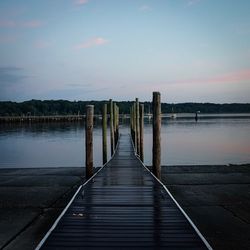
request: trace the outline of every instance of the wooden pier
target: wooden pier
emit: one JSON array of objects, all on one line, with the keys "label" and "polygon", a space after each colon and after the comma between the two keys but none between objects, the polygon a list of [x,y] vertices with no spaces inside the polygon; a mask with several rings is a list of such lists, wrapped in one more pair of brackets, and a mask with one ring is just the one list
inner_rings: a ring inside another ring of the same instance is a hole
[{"label": "wooden pier", "polygon": [[69,204],[37,247],[36,250],[41,249],[45,250],[60,249],[60,250],[73,249],[191,249],[212,249],[205,239],[173,198],[164,185],[150,173],[136,155],[131,139],[129,135],[120,135],[116,150],[111,160],[107,163],[93,176],[83,185],[79,188]]}]

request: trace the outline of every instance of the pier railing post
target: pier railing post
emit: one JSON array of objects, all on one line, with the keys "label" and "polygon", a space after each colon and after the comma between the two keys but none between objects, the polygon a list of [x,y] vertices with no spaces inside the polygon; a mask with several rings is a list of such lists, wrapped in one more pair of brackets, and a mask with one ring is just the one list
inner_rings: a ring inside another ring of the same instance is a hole
[{"label": "pier railing post", "polygon": [[130,118],[131,126],[131,135],[134,146],[135,146],[135,134],[134,119],[134,105],[132,105],[131,108],[131,114]]},{"label": "pier railing post", "polygon": [[153,92],[153,172],[156,177],[160,179],[161,177],[161,106],[160,93],[158,92]]},{"label": "pier railing post", "polygon": [[144,104],[141,104],[140,107],[140,158],[143,163],[144,160]]},{"label": "pier railing post", "polygon": [[133,122],[134,130],[133,128],[134,132],[134,143],[135,151],[137,151],[137,139],[136,124],[136,104],[134,101],[133,106]]},{"label": "pier railing post", "polygon": [[137,141],[136,143],[137,147],[136,146],[137,151],[137,155],[141,156],[140,155],[140,124],[139,120],[140,122],[139,115],[140,115],[139,112],[139,101],[137,97],[136,99],[136,135],[137,133],[136,137]]},{"label": "pier railing post", "polygon": [[111,98],[110,100],[110,136],[111,144],[110,142],[111,150],[111,156],[113,155],[114,151],[114,128],[113,124],[114,126],[113,121],[113,102]]},{"label": "pier railing post", "polygon": [[85,140],[86,159],[86,178],[89,179],[93,174],[93,124],[94,110],[94,106],[92,105],[87,105],[86,108],[86,114],[85,133],[86,133]]},{"label": "pier railing post", "polygon": [[136,105],[134,101],[134,117],[133,115],[134,123],[134,138],[135,144],[134,142],[135,148],[135,152],[136,150],[136,146],[137,148],[136,142],[137,144],[137,140],[136,135],[137,137],[136,130]]},{"label": "pier railing post", "polygon": [[114,135],[114,150],[116,146],[116,114],[117,116],[116,111],[116,102],[113,102],[113,121]]},{"label": "pier railing post", "polygon": [[115,148],[116,146],[118,141],[119,131],[119,109],[115,102],[114,101],[113,109],[114,115],[113,119],[114,119],[113,125],[114,123],[114,132]]},{"label": "pier railing post", "polygon": [[116,138],[117,136],[116,140],[118,144],[119,136],[119,108],[117,105],[117,112],[116,127]]},{"label": "pier railing post", "polygon": [[134,143],[133,129],[133,108],[131,105],[130,110],[130,134],[133,141]]},{"label": "pier railing post", "polygon": [[105,104],[103,105],[102,114],[102,137],[103,159],[103,163],[104,165],[107,161],[107,104]]}]

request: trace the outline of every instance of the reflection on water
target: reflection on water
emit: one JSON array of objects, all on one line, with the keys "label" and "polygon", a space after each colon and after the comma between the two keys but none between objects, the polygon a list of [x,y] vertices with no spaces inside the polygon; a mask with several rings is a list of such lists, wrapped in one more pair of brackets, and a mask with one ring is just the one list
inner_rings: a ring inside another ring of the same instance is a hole
[{"label": "reflection on water", "polygon": [[[162,120],[162,164],[170,165],[195,164],[213,164],[246,163],[250,163],[250,117],[225,119],[221,118],[217,118],[211,119],[211,117],[208,119],[201,119],[197,122],[193,119],[169,120]],[[145,125],[145,153],[145,160],[146,164],[150,164],[152,155],[151,151],[152,145],[152,129],[150,124]]]},{"label": "reflection on water", "polygon": [[[0,149],[1,153],[0,162],[0,167],[34,167],[77,166],[85,166],[85,140],[84,123],[68,123],[45,123],[23,124],[17,125],[13,124],[9,125],[2,125],[0,128]],[[97,125],[94,134],[94,151],[95,165],[100,167],[102,158],[101,153],[101,128]]]},{"label": "reflection on water", "polygon": [[[215,164],[246,163],[250,163],[250,115],[241,116],[227,117],[218,116],[203,116],[196,122],[193,118],[183,116],[178,119],[163,118],[162,123],[162,165],[199,164]],[[78,166],[80,167],[85,165],[85,141],[84,124],[81,122],[77,123],[45,123],[23,124],[0,124],[0,167],[43,167]],[[94,132],[94,162],[95,166],[100,166],[102,161],[102,134],[100,122],[96,121]],[[145,163],[150,166],[152,159],[152,126],[149,119],[145,119],[145,129],[144,133],[145,151]],[[129,133],[129,127],[128,120],[123,120],[120,131],[124,133]],[[109,129],[108,131],[108,143],[109,141]],[[110,150],[108,154],[110,157]]]}]

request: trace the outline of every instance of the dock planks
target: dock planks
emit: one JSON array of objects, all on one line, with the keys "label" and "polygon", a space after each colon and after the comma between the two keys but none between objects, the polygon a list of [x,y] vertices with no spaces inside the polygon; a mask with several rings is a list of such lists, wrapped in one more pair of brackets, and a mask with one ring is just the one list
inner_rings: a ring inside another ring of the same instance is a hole
[{"label": "dock planks", "polygon": [[73,201],[50,234],[47,234],[43,241],[39,245],[37,249],[47,250],[58,249],[62,250],[75,249],[188,249],[211,249],[207,242],[201,237],[198,234],[170,196],[162,184],[154,178],[135,155],[133,146],[129,135],[121,135],[115,155],[112,159],[93,179],[83,186],[75,197]]}]

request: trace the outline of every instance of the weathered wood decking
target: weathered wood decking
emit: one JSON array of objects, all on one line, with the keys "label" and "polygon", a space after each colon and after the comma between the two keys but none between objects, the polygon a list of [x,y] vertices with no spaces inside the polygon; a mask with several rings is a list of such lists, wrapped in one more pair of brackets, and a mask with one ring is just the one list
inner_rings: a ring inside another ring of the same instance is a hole
[{"label": "weathered wood decking", "polygon": [[144,249],[206,249],[211,248],[182,212],[176,203],[171,197],[163,185],[151,175],[136,156],[129,135],[121,135],[119,141],[117,150],[112,160],[91,180],[81,188],[65,212],[37,248],[45,250],[54,249]]}]

